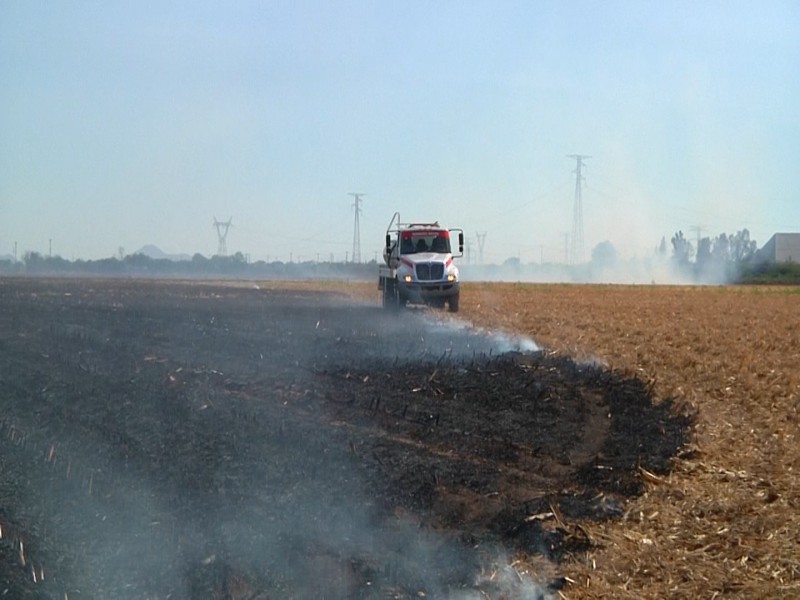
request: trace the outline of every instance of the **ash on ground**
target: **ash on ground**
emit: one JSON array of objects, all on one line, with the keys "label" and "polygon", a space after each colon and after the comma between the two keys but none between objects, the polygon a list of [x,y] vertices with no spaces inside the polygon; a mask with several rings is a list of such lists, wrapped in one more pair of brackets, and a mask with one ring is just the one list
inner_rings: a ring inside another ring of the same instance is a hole
[{"label": "ash on ground", "polygon": [[[674,415],[668,400],[655,405],[645,382],[543,352],[510,351],[498,337],[429,321],[421,310],[389,315],[377,306],[357,305],[328,294],[197,284],[109,281],[7,280],[0,282],[0,569],[5,593],[16,598],[277,598],[546,597],[565,582],[557,576],[559,562],[590,547],[581,522],[619,517],[627,499],[641,492],[640,468],[663,474],[688,435],[690,419]],[[547,573],[528,573],[514,566],[534,560],[551,566]]]}]

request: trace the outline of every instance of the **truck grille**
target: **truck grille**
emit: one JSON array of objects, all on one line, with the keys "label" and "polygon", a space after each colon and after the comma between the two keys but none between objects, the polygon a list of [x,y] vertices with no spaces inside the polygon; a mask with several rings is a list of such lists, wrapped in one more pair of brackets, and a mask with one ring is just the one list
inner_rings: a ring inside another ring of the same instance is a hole
[{"label": "truck grille", "polygon": [[442,280],[444,273],[444,263],[429,263],[425,264],[416,264],[416,274],[418,280],[423,281]]}]

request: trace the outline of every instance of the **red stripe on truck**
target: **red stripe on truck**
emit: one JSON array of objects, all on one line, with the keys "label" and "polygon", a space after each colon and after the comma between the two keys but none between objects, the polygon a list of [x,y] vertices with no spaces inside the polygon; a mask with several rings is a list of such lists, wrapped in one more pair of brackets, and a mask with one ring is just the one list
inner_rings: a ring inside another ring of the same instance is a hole
[{"label": "red stripe on truck", "polygon": [[406,230],[402,232],[402,239],[410,239],[414,237],[429,236],[441,237],[449,240],[449,231],[445,230]]}]

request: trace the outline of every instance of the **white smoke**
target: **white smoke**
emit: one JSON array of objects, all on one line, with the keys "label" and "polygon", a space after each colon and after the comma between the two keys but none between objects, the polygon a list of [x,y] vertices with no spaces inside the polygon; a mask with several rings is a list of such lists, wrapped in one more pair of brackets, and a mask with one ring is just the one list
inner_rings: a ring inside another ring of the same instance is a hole
[{"label": "white smoke", "polygon": [[470,322],[454,318],[435,319],[431,318],[427,321],[434,332],[438,328],[443,332],[464,335],[469,339],[475,340],[476,344],[482,346],[484,351],[501,354],[509,352],[536,352],[541,350],[540,346],[530,337],[510,332],[489,329],[478,326]]},{"label": "white smoke", "polygon": [[550,600],[556,597],[553,593],[538,583],[525,571],[519,570],[516,564],[509,561],[502,555],[487,568],[486,568],[476,577],[474,590],[465,591],[451,597],[451,600],[484,600],[488,598],[513,598],[521,600]]}]

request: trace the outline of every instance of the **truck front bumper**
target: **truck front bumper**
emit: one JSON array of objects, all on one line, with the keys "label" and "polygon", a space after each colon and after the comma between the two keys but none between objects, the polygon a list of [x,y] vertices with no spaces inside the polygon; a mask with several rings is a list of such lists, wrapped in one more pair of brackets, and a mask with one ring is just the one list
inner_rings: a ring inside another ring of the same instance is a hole
[{"label": "truck front bumper", "polygon": [[459,282],[418,282],[408,283],[402,282],[400,285],[400,294],[413,303],[422,303],[437,299],[445,299],[455,295],[459,294]]}]

